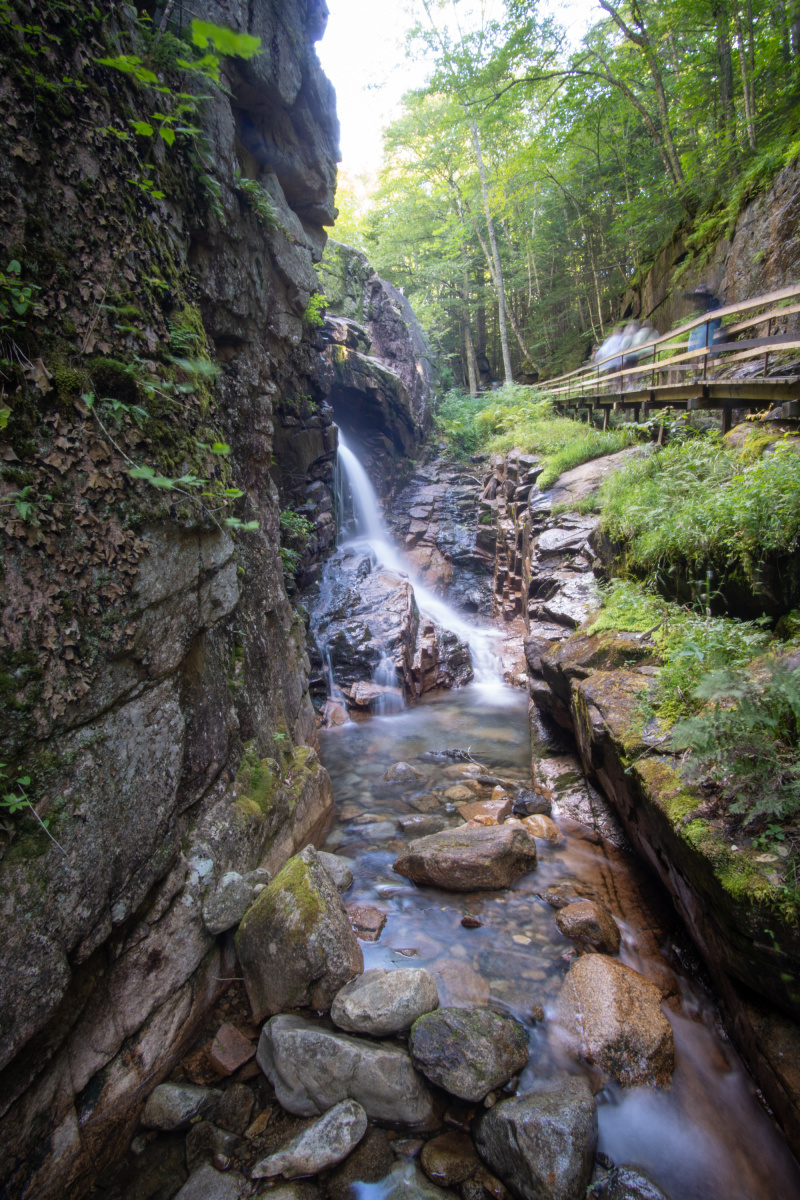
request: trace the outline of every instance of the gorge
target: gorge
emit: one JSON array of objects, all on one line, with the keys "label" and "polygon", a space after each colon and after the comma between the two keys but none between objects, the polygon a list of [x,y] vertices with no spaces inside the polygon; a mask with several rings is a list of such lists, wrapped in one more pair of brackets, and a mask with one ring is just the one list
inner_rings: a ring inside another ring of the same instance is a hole
[{"label": "gorge", "polygon": [[[620,423],[573,467],[528,444],[519,412],[540,400],[509,389],[485,394],[480,403],[512,406],[506,448],[462,447],[442,416],[442,364],[401,288],[379,277],[364,252],[336,239],[336,99],[313,50],[326,26],[325,0],[194,0],[191,23],[176,6],[0,4],[3,100],[0,232],[8,263],[1,285],[2,763],[0,1173],[8,1200],[240,1200],[443,1200],[546,1200],[800,1196],[799,939],[778,839],[726,824],[703,777],[691,777],[663,729],[657,690],[670,661],[659,631],[674,618],[612,617],[620,556],[634,551],[608,530],[609,484],[657,460],[665,434]],[[737,432],[751,464],[794,457],[798,421],[774,415]],[[778,597],[774,617],[788,620],[778,651],[788,672],[799,669],[792,602]],[[774,557],[791,599],[793,548]],[[708,575],[702,620],[717,619]],[[668,582],[649,604],[672,603]]]}]

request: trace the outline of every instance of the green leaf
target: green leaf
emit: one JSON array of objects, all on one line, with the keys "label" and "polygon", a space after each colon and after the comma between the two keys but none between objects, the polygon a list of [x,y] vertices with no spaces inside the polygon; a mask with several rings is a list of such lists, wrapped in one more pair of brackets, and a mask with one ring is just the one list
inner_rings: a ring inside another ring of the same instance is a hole
[{"label": "green leaf", "polygon": [[129,123],[132,124],[135,133],[140,136],[152,137],[154,133],[154,127],[149,123],[145,121],[131,119]]},{"label": "green leaf", "polygon": [[131,478],[138,479],[145,479],[149,480],[154,477],[155,473],[152,467],[145,465],[132,468],[127,472]]},{"label": "green leaf", "polygon": [[0,430],[1,430],[6,428],[11,414],[11,410],[7,408],[0,408]]},{"label": "green leaf", "polygon": [[193,19],[191,25],[193,43],[201,49],[205,49],[212,44],[220,54],[250,59],[260,51],[261,39],[247,34],[237,33],[232,29],[201,20]]},{"label": "green leaf", "polygon": [[168,126],[162,125],[160,128],[160,133],[163,140],[170,146],[174,144],[176,137],[174,130]]},{"label": "green leaf", "polygon": [[217,442],[210,445],[210,451],[215,454],[220,455],[226,455],[230,454],[230,447],[227,443]]},{"label": "green leaf", "polygon": [[20,275],[21,273],[21,266],[18,260],[12,259],[9,263],[7,269],[8,272],[13,274]]}]

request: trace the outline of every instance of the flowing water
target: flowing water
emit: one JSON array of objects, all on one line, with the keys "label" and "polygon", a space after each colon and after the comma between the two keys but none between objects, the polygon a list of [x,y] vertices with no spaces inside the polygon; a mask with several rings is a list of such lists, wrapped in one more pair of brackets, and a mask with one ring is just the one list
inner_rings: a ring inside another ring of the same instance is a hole
[{"label": "flowing water", "polygon": [[[594,898],[616,916],[623,938],[620,960],[651,978],[665,991],[665,1009],[675,1034],[676,1066],[670,1087],[622,1089],[606,1084],[598,1094],[600,1149],[616,1163],[633,1162],[646,1169],[673,1200],[773,1200],[800,1196],[800,1173],[780,1134],[759,1103],[754,1087],[720,1028],[714,1002],[700,981],[693,951],[668,902],[631,853],[605,802],[586,782],[568,744],[548,730],[535,726],[532,747],[525,694],[484,680],[457,691],[429,694],[420,704],[390,716],[379,716],[320,733],[322,758],[331,775],[336,799],[336,822],[322,847],[350,859],[355,882],[344,898],[350,904],[377,909],[386,923],[376,941],[363,943],[365,967],[426,966],[436,977],[443,1005],[497,1004],[523,1021],[529,1033],[531,1057],[519,1091],[537,1079],[582,1069],[565,1055],[554,1019],[556,997],[576,950],[557,930],[554,905],[571,896]],[[461,894],[417,887],[391,870],[398,852],[412,837],[460,822],[457,806],[444,793],[456,784],[468,785],[478,763],[513,785],[530,784],[532,753],[537,780],[551,788],[561,839],[557,845],[538,840],[539,866],[504,892]],[[367,539],[377,559],[397,570],[409,570],[383,528],[374,491],[354,455],[339,443],[353,492],[357,539]],[[441,599],[419,588],[418,606],[486,654],[481,670],[486,677],[492,665],[490,634],[473,629]],[[414,1193],[413,1168],[405,1165],[382,1184],[363,1186],[363,1200]],[[413,764],[424,776],[412,784],[386,783],[383,774],[398,760]],[[441,755],[456,748],[469,753],[469,760]]]}]

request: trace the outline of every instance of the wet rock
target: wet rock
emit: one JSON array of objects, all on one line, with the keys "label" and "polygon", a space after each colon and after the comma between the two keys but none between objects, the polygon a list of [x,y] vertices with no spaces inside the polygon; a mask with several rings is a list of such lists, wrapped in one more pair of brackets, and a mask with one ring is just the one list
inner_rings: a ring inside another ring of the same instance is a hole
[{"label": "wet rock", "polygon": [[466,1134],[451,1130],[429,1141],[424,1147],[421,1154],[421,1165],[431,1181],[444,1187],[450,1187],[462,1183],[471,1177],[480,1165],[475,1148],[470,1137]]},{"label": "wet rock", "polygon": [[322,1194],[316,1184],[309,1182],[299,1182],[295,1181],[279,1184],[273,1187],[267,1186],[258,1196],[258,1200],[321,1200]]},{"label": "wet rock", "polygon": [[232,1156],[240,1142],[240,1137],[205,1120],[192,1125],[186,1139],[186,1164],[190,1173],[201,1162],[210,1162],[218,1155],[228,1159]]},{"label": "wet rock", "polygon": [[322,851],[317,851],[319,859],[333,880],[334,884],[339,892],[344,892],[352,885],[353,877],[350,862],[343,857]]},{"label": "wet rock", "polygon": [[287,1008],[307,1006],[319,1011],[326,1010],[343,985],[363,970],[363,956],[338,891],[315,849],[310,846],[291,858],[250,909],[237,934],[236,944],[247,991],[254,1017],[258,1020]]},{"label": "wet rock", "polygon": [[513,1018],[487,1008],[445,1008],[421,1017],[413,1024],[409,1041],[409,1049],[415,1065],[433,1082],[451,1094],[468,1101],[482,1101],[488,1093],[504,1084],[528,1064],[527,1037],[523,1026]]},{"label": "wet rock", "polygon": [[445,831],[412,841],[393,864],[393,870],[419,884],[426,884],[456,891],[490,890],[508,887],[518,878],[536,866],[535,840],[525,829],[506,825],[485,828],[468,826]]},{"label": "wet rock", "polygon": [[474,794],[471,788],[463,784],[456,784],[447,788],[444,793],[445,798],[455,803],[468,802],[473,800]]},{"label": "wet rock", "polygon": [[577,960],[570,969],[558,997],[558,1019],[568,1043],[574,1051],[587,1062],[605,1071],[624,1087],[653,1083],[666,1086],[673,1069],[674,1045],[671,1026],[661,1010],[661,991],[642,975],[614,959],[597,954],[589,954]]},{"label": "wet rock", "polygon": [[571,1077],[525,1096],[500,1102],[477,1120],[474,1132],[475,1142],[482,1159],[522,1200],[574,1200],[583,1196],[591,1177],[597,1137],[597,1118],[595,1104],[588,1081],[582,1077]]},{"label": "wet rock", "polygon": [[382,1193],[383,1200],[454,1200],[458,1193],[442,1189],[428,1180],[415,1162],[404,1161],[397,1164],[384,1181]]},{"label": "wet rock", "polygon": [[460,807],[460,815],[467,820],[473,820],[482,816],[491,817],[498,824],[503,822],[511,813],[511,799],[507,795],[499,798],[465,804]]},{"label": "wet rock", "polygon": [[370,1118],[429,1128],[435,1125],[433,1096],[426,1082],[414,1069],[410,1056],[401,1047],[368,1041],[326,1029],[300,1017],[280,1016],[271,1019],[262,1030],[257,1059],[275,1090],[278,1101],[287,1111],[300,1116],[315,1116],[346,1098],[354,1099],[363,1107]]},{"label": "wet rock", "polygon": [[597,1200],[671,1200],[640,1168],[623,1164],[613,1169],[605,1181],[602,1190],[595,1192]]},{"label": "wet rock", "polygon": [[222,1173],[209,1164],[203,1164],[193,1171],[188,1180],[177,1193],[174,1200],[239,1200],[246,1186],[243,1177],[237,1172]]},{"label": "wet rock", "polygon": [[462,1200],[510,1200],[510,1194],[503,1184],[494,1176],[489,1173],[481,1163],[474,1175],[462,1184],[460,1190]]},{"label": "wet rock", "polygon": [[216,935],[238,925],[253,900],[253,886],[238,873],[232,871],[221,876],[214,890],[205,898],[202,911],[203,921],[209,933]]},{"label": "wet rock", "polygon": [[531,789],[521,788],[517,792],[512,805],[512,815],[520,817],[525,817],[539,814],[550,815],[552,808],[551,800],[544,795]]},{"label": "wet rock", "polygon": [[448,827],[449,823],[445,817],[422,813],[411,815],[399,818],[397,824],[398,830],[402,833],[419,837],[438,832]]},{"label": "wet rock", "polygon": [[543,814],[537,814],[521,818],[523,824],[535,838],[539,838],[553,844],[557,844],[561,839],[561,834],[555,822],[549,817]]},{"label": "wet rock", "polygon": [[388,769],[383,777],[384,782],[397,783],[412,783],[425,780],[426,776],[423,772],[409,764],[404,762],[399,762],[394,764]]},{"label": "wet rock", "polygon": [[389,1141],[385,1132],[372,1126],[352,1153],[331,1173],[326,1182],[329,1200],[355,1200],[360,1190],[358,1184],[370,1184],[379,1182],[391,1171],[395,1164],[395,1157],[392,1151],[397,1143]]},{"label": "wet rock", "polygon": [[257,1163],[251,1171],[252,1178],[270,1178],[280,1174],[289,1179],[305,1176],[315,1175],[340,1162],[353,1150],[367,1131],[367,1116],[363,1108],[355,1101],[348,1099],[337,1104],[283,1148]]},{"label": "wet rock", "polygon": [[357,905],[348,905],[347,914],[354,932],[361,941],[374,942],[378,940],[387,920],[387,913],[373,906]]},{"label": "wet rock", "polygon": [[556,918],[557,927],[564,936],[584,941],[594,949],[613,956],[619,952],[621,938],[619,927],[611,915],[597,904],[589,900],[582,900],[567,905],[560,909]]},{"label": "wet rock", "polygon": [[436,980],[441,1005],[449,1007],[468,1007],[489,1003],[489,985],[487,980],[480,974],[463,958],[438,958],[426,965]]},{"label": "wet rock", "polygon": [[439,999],[436,983],[428,971],[421,969],[378,969],[369,970],[349,983],[338,993],[331,1008],[331,1017],[337,1026],[349,1032],[382,1036],[410,1028],[417,1018],[438,1008]]},{"label": "wet rock", "polygon": [[141,1116],[141,1124],[148,1128],[167,1132],[187,1128],[194,1117],[212,1115],[220,1098],[220,1091],[185,1083],[164,1083],[157,1086],[149,1096]]},{"label": "wet rock", "polygon": [[216,1123],[224,1130],[240,1135],[244,1134],[250,1123],[255,1103],[255,1097],[253,1091],[243,1083],[236,1083],[225,1090],[217,1110]]},{"label": "wet rock", "polygon": [[209,1061],[214,1070],[223,1076],[231,1075],[252,1058],[255,1054],[255,1046],[236,1027],[229,1023],[225,1023],[220,1027],[211,1044],[209,1051]]}]

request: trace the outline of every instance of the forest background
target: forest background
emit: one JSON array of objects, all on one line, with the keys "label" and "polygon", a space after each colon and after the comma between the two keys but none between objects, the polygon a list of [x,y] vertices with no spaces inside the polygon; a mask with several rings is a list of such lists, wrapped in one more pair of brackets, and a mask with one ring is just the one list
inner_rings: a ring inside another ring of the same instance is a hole
[{"label": "forest background", "polygon": [[531,0],[418,0],[406,47],[410,58],[429,63],[427,83],[405,94],[401,113],[385,131],[383,165],[369,190],[345,177],[337,194],[337,238],[364,250],[380,274],[404,290],[426,328],[445,378],[472,392],[491,381],[552,376],[581,364],[615,324],[622,294],[646,272],[659,248],[676,230],[684,233],[688,267],[732,228],[742,208],[800,153],[800,0],[601,0],[579,45]]}]

